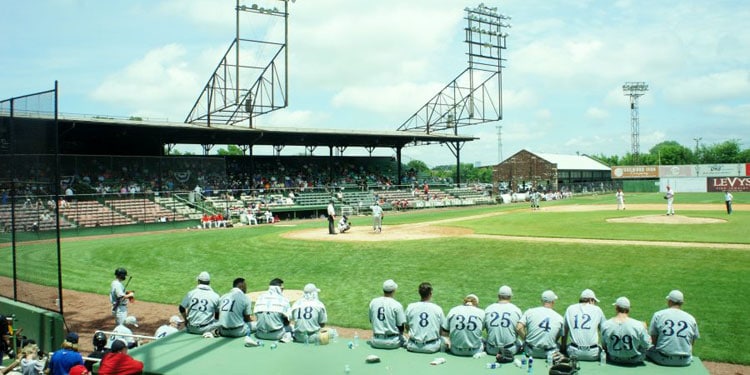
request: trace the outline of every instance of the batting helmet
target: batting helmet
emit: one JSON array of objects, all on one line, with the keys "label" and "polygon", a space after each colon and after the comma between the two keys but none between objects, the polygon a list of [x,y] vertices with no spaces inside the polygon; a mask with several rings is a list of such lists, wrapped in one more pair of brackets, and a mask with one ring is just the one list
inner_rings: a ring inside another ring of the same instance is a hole
[{"label": "batting helmet", "polygon": [[115,270],[115,276],[124,278],[125,277],[127,276],[127,270],[124,268],[120,267]]},{"label": "batting helmet", "polygon": [[93,337],[93,338],[92,342],[95,349],[100,350],[106,345],[107,339],[106,335],[102,332],[97,332]]}]

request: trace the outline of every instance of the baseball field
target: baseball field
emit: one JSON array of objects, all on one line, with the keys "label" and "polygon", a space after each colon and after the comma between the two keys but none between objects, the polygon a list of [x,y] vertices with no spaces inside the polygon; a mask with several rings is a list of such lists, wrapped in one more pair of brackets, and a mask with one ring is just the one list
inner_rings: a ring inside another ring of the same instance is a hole
[{"label": "baseball field", "polygon": [[[745,299],[750,286],[750,204],[750,193],[735,193],[735,212],[730,216],[725,213],[721,194],[679,193],[675,201],[676,216],[665,216],[665,204],[660,193],[630,194],[626,197],[627,211],[617,211],[613,194],[578,197],[564,201],[542,202],[542,209],[534,212],[524,203],[463,208],[449,208],[385,213],[383,233],[372,233],[370,217],[354,217],[352,232],[329,237],[326,219],[287,221],[271,225],[204,230],[182,228],[166,232],[69,238],[63,241],[63,278],[64,288],[107,295],[114,268],[125,266],[133,277],[129,289],[136,290],[138,300],[177,305],[186,292],[194,287],[196,274],[205,270],[212,274],[212,285],[220,294],[228,290],[234,277],[246,277],[249,290],[263,290],[274,276],[284,279],[287,289],[301,289],[305,283],[315,282],[328,309],[330,325],[368,329],[367,307],[370,299],[381,294],[382,280],[393,278],[399,285],[396,297],[403,305],[418,300],[417,285],[426,280],[434,285],[434,299],[446,312],[470,292],[479,296],[481,307],[494,302],[499,285],[508,284],[514,289],[514,301],[522,310],[539,305],[541,291],[552,288],[560,298],[554,309],[561,313],[587,288],[594,289],[608,318],[615,313],[611,305],[618,296],[627,296],[632,302],[631,317],[648,322],[654,312],[665,307],[665,295],[674,288],[685,292],[685,310],[696,316],[702,337],[696,342],[694,353],[704,360],[750,365],[750,325],[744,321],[750,304]],[[39,283],[56,278],[53,263],[38,262],[18,270],[27,281]],[[50,246],[24,245],[27,256],[54,258],[54,253],[42,254]],[[10,262],[9,253],[0,251],[0,262]]]}]

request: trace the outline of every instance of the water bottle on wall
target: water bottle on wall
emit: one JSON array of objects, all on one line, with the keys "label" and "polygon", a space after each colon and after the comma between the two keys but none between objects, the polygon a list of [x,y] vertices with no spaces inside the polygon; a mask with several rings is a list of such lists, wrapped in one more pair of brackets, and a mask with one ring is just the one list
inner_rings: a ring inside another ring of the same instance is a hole
[{"label": "water bottle on wall", "polygon": [[528,362],[527,373],[529,373],[529,374],[533,373],[532,364],[533,366],[533,357],[529,357]]},{"label": "water bottle on wall", "polygon": [[606,354],[604,350],[600,350],[599,357],[599,362],[600,366],[605,366],[606,364]]},{"label": "water bottle on wall", "polygon": [[359,345],[359,337],[358,332],[355,331],[354,334],[353,339],[354,347],[358,347]]}]

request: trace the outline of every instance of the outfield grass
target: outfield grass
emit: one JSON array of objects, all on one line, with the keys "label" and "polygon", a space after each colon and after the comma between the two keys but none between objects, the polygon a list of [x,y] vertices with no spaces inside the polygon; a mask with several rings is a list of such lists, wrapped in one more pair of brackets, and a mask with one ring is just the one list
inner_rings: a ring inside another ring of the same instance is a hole
[{"label": "outfield grass", "polygon": [[[685,310],[697,317],[701,333],[694,353],[706,360],[750,364],[750,328],[743,322],[748,305],[743,296],[749,289],[750,251],[680,247],[566,244],[467,238],[449,238],[414,241],[384,241],[376,243],[322,242],[283,239],[279,233],[316,226],[325,232],[326,220],[287,222],[295,227],[273,225],[228,230],[156,232],[117,238],[101,238],[63,243],[63,283],[68,288],[107,295],[114,268],[124,265],[134,277],[129,288],[137,290],[140,300],[176,304],[195,284],[195,276],[204,269],[212,273],[212,286],[221,294],[229,289],[233,277],[247,277],[249,290],[264,290],[272,277],[283,277],[288,288],[301,289],[306,282],[314,282],[322,289],[321,298],[328,307],[330,324],[367,329],[367,306],[370,299],[381,294],[382,281],[391,277],[400,285],[396,298],[405,305],[418,299],[416,288],[421,281],[431,281],[435,288],[435,300],[446,312],[469,293],[477,294],[483,307],[494,301],[498,286],[506,283],[514,288],[514,302],[523,309],[538,305],[541,291],[551,288],[561,297],[555,309],[562,314],[568,305],[576,302],[582,289],[595,289],[607,318],[613,315],[611,304],[617,296],[628,295],[633,305],[632,317],[648,321],[654,312],[665,307],[665,295],[672,289],[681,289],[686,295]],[[748,243],[749,214],[738,211],[730,217],[723,213],[719,194],[678,194],[676,204],[679,215],[728,218],[728,223],[704,225],[607,224],[603,219],[627,215],[660,214],[652,211],[530,212],[525,204],[455,209],[422,210],[403,214],[386,213],[384,239],[389,225],[446,219],[502,211],[501,215],[440,225],[470,227],[478,233],[540,236]],[[51,256],[48,245],[26,244],[21,255],[36,262],[19,262],[19,273],[29,281],[41,282],[55,278],[55,268],[40,260]],[[614,196],[589,196],[545,204],[613,204]],[[717,203],[716,211],[679,211],[679,203]],[[664,203],[660,194],[629,195],[626,203]],[[353,218],[355,231],[369,226],[370,218]],[[736,202],[746,201],[750,194],[735,194]],[[9,263],[8,251],[1,252],[0,262]],[[8,267],[1,268],[0,274],[9,275]]]}]

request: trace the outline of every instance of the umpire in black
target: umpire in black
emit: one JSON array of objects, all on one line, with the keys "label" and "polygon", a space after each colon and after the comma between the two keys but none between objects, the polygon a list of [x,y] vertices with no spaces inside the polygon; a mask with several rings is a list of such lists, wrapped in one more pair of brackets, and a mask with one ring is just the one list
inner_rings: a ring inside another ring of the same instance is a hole
[{"label": "umpire in black", "polygon": [[330,235],[334,235],[336,234],[334,226],[335,216],[335,212],[334,203],[333,199],[331,199],[327,207],[327,213],[328,225],[329,233]]}]

